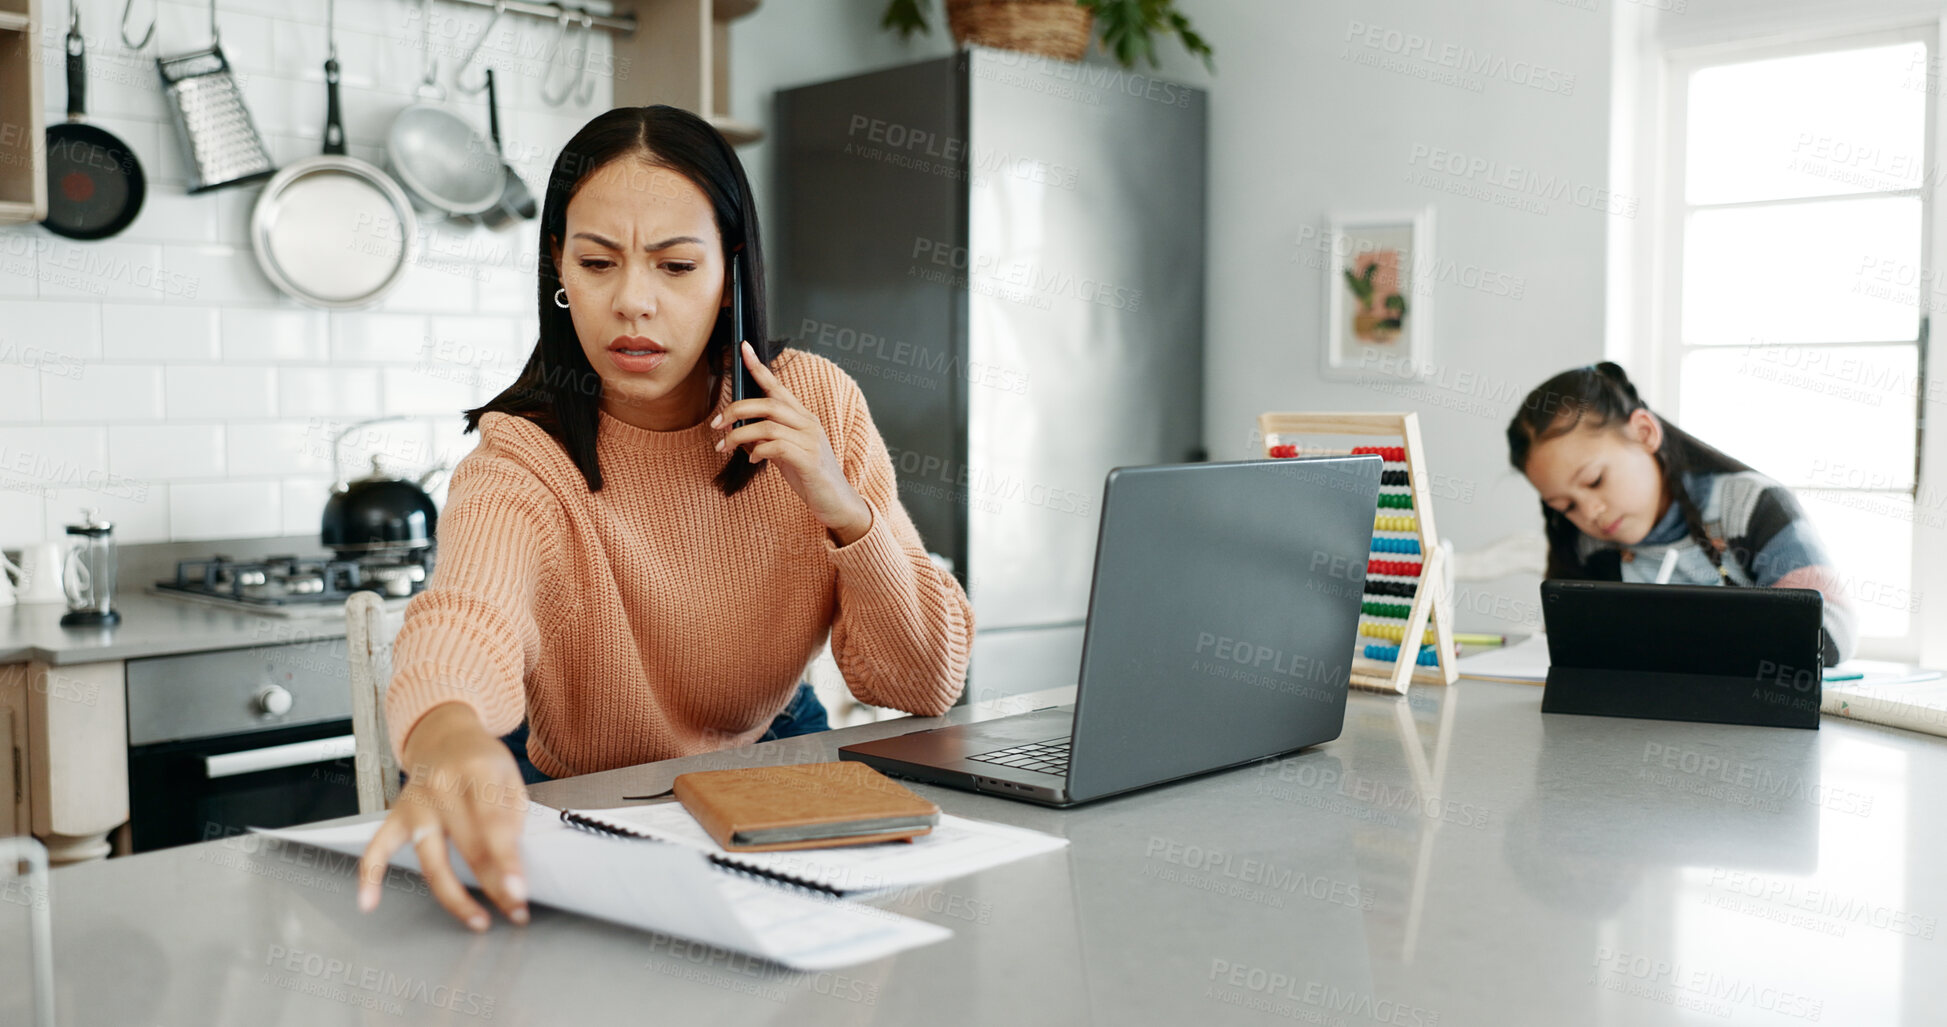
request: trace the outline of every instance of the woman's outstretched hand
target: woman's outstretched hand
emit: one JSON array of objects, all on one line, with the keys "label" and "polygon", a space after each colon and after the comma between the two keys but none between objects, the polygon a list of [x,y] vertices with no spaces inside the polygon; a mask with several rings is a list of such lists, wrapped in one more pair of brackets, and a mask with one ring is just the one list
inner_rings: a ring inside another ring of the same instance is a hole
[{"label": "woman's outstretched hand", "polygon": [[741,427],[732,428],[716,446],[720,452],[733,447],[745,447],[752,462],[771,461],[778,467],[784,478],[841,546],[861,538],[873,524],[873,511],[846,479],[819,420],[786,388],[758,358],[753,348],[745,341],[738,352],[766,396],[733,402],[710,425],[721,429],[743,419],[757,419]]},{"label": "woman's outstretched hand", "polygon": [[413,727],[402,752],[410,778],[359,863],[359,907],[366,912],[377,906],[391,855],[411,843],[432,895],[451,913],[476,932],[486,930],[490,917],[460,882],[448,859],[449,838],[492,900],[515,924],[528,923],[527,895],[519,846],[528,804],[521,775],[506,745],[487,732],[473,708],[459,701],[437,705]]}]

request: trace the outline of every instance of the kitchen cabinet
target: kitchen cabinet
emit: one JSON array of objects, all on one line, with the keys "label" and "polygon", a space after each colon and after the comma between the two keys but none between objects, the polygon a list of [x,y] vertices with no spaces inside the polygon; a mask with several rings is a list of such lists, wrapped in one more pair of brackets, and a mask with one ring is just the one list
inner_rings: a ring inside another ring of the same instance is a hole
[{"label": "kitchen cabinet", "polygon": [[0,0],[0,224],[39,222],[45,218],[47,206],[45,153],[42,144],[45,133],[41,48],[39,44],[41,0]]},{"label": "kitchen cabinet", "polygon": [[51,863],[61,864],[106,857],[110,849],[108,834],[129,818],[124,666],[121,661],[52,666],[42,661],[0,665],[0,716],[10,722],[8,772],[14,775],[13,828],[25,828],[47,845]]},{"label": "kitchen cabinet", "polygon": [[635,0],[618,0],[616,15],[635,14],[638,29],[632,34],[614,36],[614,105],[637,106],[661,103],[683,108],[703,116],[734,145],[756,141],[763,133],[754,125],[730,117],[729,24],[755,10],[760,0]]}]

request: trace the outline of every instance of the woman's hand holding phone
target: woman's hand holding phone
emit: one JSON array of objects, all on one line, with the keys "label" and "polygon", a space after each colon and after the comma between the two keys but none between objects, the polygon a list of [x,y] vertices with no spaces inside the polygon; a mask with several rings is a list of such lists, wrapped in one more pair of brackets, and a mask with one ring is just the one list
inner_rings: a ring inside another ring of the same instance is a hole
[{"label": "woman's hand holding phone", "polygon": [[731,403],[710,425],[719,429],[745,418],[757,419],[740,427],[732,427],[716,447],[721,453],[732,447],[746,447],[750,460],[774,462],[787,483],[842,546],[861,538],[874,522],[871,508],[845,478],[821,423],[763,364],[747,341],[741,344],[739,355],[766,396]]},{"label": "woman's hand holding phone", "polygon": [[460,882],[448,860],[448,840],[452,841],[490,898],[515,924],[528,923],[527,893],[519,848],[528,803],[521,775],[506,744],[487,732],[473,708],[458,701],[434,706],[413,728],[403,749],[409,780],[360,860],[358,903],[367,912],[377,906],[391,855],[411,843],[432,894],[442,906],[476,932],[486,930],[490,917]]}]

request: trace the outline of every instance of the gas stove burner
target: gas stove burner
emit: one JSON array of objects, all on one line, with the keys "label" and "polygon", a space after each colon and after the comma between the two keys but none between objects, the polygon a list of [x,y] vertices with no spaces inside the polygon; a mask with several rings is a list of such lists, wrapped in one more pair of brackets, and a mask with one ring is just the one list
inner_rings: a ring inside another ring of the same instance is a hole
[{"label": "gas stove burner", "polygon": [[238,561],[220,554],[208,559],[179,561],[175,579],[156,582],[156,587],[162,591],[230,601],[258,608],[341,603],[355,591],[372,591],[388,597],[405,597],[417,594],[429,579],[433,552],[428,547],[411,550],[396,550],[350,559],[277,555],[251,561]]}]

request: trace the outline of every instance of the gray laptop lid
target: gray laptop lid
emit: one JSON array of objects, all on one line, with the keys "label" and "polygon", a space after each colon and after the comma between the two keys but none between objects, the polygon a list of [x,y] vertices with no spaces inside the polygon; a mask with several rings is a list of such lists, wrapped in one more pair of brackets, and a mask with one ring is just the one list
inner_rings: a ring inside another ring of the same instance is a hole
[{"label": "gray laptop lid", "polygon": [[1382,467],[1377,455],[1207,463],[1115,469],[1108,474],[1083,653],[1068,784],[1070,798],[1079,801],[1249,761],[1337,738],[1342,726]]}]

